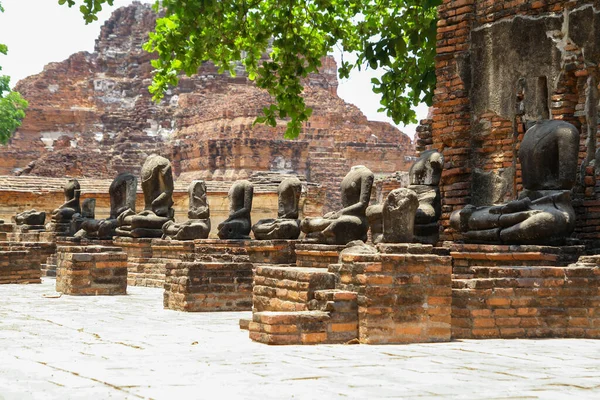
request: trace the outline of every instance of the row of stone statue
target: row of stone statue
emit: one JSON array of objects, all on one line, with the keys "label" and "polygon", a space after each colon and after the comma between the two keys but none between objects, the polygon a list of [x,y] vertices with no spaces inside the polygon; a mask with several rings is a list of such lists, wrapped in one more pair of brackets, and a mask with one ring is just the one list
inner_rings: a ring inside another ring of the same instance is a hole
[{"label": "row of stone statue", "polygon": [[[369,206],[374,174],[364,166],[354,166],[341,183],[342,209],[320,217],[298,220],[301,182],[295,178],[283,180],[278,189],[278,219],[259,220],[255,225],[251,224],[253,184],[245,180],[235,182],[228,193],[230,208],[229,217],[218,226],[218,236],[222,239],[249,239],[252,230],[256,239],[298,239],[301,230],[309,239],[328,244],[345,244],[357,239],[365,241],[370,227],[373,242],[404,243],[414,241],[433,244],[438,241],[438,221],[441,215],[441,199],[439,185],[444,162],[441,153],[431,150],[422,153],[409,172],[409,187],[392,191],[381,205]],[[575,212],[571,203],[570,191],[575,182],[579,145],[579,133],[573,125],[562,121],[540,121],[526,132],[518,153],[522,168],[523,189],[517,200],[501,205],[482,207],[467,206],[449,216],[452,227],[463,234],[466,240],[475,243],[535,244],[561,244],[573,231],[575,224]],[[189,190],[190,202],[187,222],[175,223],[173,205],[173,177],[170,162],[162,156],[152,155],[143,164],[141,175],[145,204],[143,212],[135,213],[137,180],[132,174],[120,174],[110,186],[111,210],[107,220],[94,220],[94,199],[89,199],[79,206],[80,187],[76,180],[69,181],[65,188],[65,203],[52,213],[52,221],[47,228],[56,232],[76,232],[77,237],[110,238],[114,236],[145,237],[159,237],[183,240],[207,238],[211,227],[204,181],[194,181]],[[16,216],[16,224],[43,225],[44,213],[27,212]]]},{"label": "row of stone statue", "polygon": [[[438,187],[443,163],[440,153],[430,151],[423,154],[410,170],[411,187],[393,191],[382,205],[369,206],[374,177],[372,172],[364,166],[354,166],[341,183],[342,209],[327,214],[322,217],[299,219],[299,207],[302,185],[298,178],[289,178],[282,181],[278,188],[278,217],[274,219],[262,219],[252,226],[251,213],[254,187],[251,182],[244,180],[234,182],[228,194],[230,208],[228,218],[219,224],[217,233],[220,239],[249,239],[251,230],[257,240],[297,239],[303,230],[307,238],[329,244],[345,244],[354,240],[365,240],[370,226],[374,242],[409,242],[413,240],[413,226],[416,231],[418,240],[428,243],[436,243],[438,231],[437,221],[441,212],[440,196]],[[193,181],[189,189],[189,202],[188,221],[174,223],[173,196],[174,187],[171,163],[163,157],[153,154],[145,162],[141,170],[141,182],[145,205],[143,212],[135,213],[137,178],[131,174],[124,173],[117,176],[109,188],[111,207],[109,219],[99,220],[94,219],[95,199],[87,199],[80,205],[80,185],[76,179],[71,179],[64,188],[65,203],[52,212],[51,221],[45,228],[59,234],[90,238],[107,239],[117,236],[187,240],[207,238],[211,228],[209,207],[206,195],[206,184],[202,181]],[[30,229],[43,228],[45,214],[32,210],[15,216],[17,225],[25,225]]]}]

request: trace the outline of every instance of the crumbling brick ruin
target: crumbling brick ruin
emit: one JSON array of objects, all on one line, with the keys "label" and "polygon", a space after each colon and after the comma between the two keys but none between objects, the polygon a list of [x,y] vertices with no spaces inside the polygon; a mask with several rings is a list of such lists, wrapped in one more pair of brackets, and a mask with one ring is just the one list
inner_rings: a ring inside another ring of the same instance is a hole
[{"label": "crumbling brick ruin", "polygon": [[577,218],[576,237],[585,241],[589,248],[596,248],[600,226],[597,216],[600,196],[596,183],[598,158],[597,117],[598,102],[600,14],[597,1],[558,1],[554,0],[497,2],[484,0],[446,0],[439,8],[438,37],[436,67],[438,81],[432,115],[418,131],[417,145],[419,150],[432,147],[442,152],[446,163],[442,182],[444,239],[459,239],[460,235],[450,229],[448,219],[451,212],[468,204],[479,205],[498,204],[514,198],[521,189],[520,166],[516,155],[528,123],[540,118],[565,120],[575,125],[580,130],[579,175],[574,195]]}]

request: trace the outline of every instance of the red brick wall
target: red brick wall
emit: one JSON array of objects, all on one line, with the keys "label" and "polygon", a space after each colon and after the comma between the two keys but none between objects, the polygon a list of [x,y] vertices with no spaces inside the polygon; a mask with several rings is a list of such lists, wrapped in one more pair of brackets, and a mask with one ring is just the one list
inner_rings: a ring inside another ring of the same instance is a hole
[{"label": "red brick wall", "polygon": [[[443,199],[443,239],[451,240],[461,237],[450,229],[448,219],[451,212],[468,204],[502,203],[514,198],[522,188],[520,166],[516,156],[525,130],[524,123],[542,115],[538,105],[547,106],[547,116],[573,123],[581,131],[580,142],[578,182],[573,192],[578,216],[576,236],[589,241],[597,240],[600,229],[600,198],[596,184],[596,169],[592,166],[598,144],[596,133],[598,128],[595,107],[586,103],[598,105],[599,53],[596,49],[598,25],[593,9],[582,7],[586,5],[600,5],[598,1],[517,0],[511,1],[477,0],[445,0],[438,10],[439,17],[437,40],[436,75],[438,80],[431,119],[423,121],[417,133],[417,150],[433,148],[443,152],[445,163],[441,187]],[[482,176],[504,179],[505,184],[498,193],[482,198],[471,190],[473,181]],[[540,102],[539,87],[547,89],[547,102]],[[544,41],[546,48],[539,54],[534,54],[538,41]],[[531,82],[542,77],[548,78],[536,89]],[[524,79],[526,89],[521,94],[517,78]],[[532,109],[532,104],[537,101],[538,109]],[[480,72],[489,67],[493,72]],[[541,20],[548,23],[540,28]],[[516,16],[537,17],[532,19]]]}]

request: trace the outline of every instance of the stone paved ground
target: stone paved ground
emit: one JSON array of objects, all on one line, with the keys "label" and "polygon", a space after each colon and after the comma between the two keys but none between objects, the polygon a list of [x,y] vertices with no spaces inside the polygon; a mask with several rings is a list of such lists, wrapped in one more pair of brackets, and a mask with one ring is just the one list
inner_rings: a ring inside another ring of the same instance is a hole
[{"label": "stone paved ground", "polygon": [[162,290],[130,287],[128,296],[108,297],[55,297],[54,280],[48,279],[41,285],[0,285],[0,399],[67,399],[142,398],[171,399],[194,398],[219,399],[440,398],[519,399],[542,398],[600,398],[600,340],[518,340],[460,341],[442,344],[383,346],[352,345],[271,347],[251,342],[237,324],[240,317],[247,317],[250,313],[181,313],[162,309]]}]

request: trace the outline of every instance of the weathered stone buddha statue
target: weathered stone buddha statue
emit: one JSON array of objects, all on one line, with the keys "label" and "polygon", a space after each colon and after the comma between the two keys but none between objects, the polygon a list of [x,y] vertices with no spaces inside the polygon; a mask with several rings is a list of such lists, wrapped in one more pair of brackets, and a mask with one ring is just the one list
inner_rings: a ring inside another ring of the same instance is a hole
[{"label": "weathered stone buddha statue", "polygon": [[393,196],[391,192],[383,204],[369,206],[367,211],[373,243],[388,242],[414,242],[428,244],[435,244],[439,238],[439,228],[438,221],[441,215],[441,198],[439,188],[439,184],[443,167],[443,156],[435,150],[430,150],[422,153],[418,160],[412,165],[409,171],[409,185],[407,189],[393,191]]},{"label": "weathered stone buddha statue", "polygon": [[575,225],[575,214],[571,201],[571,190],[575,182],[578,161],[579,133],[575,127],[567,122],[555,120],[545,120],[538,123],[527,131],[521,144],[518,155],[521,165],[524,190],[519,194],[518,199],[503,205],[483,207],[467,206],[451,215],[451,227],[463,233],[466,241],[476,243],[531,244],[560,245],[573,232]]},{"label": "weathered stone buddha statue", "polygon": [[429,150],[422,153],[419,158],[411,167],[409,171],[409,184],[408,189],[413,190],[417,195],[419,201],[419,205],[415,215],[414,236],[414,241],[419,243],[428,244],[435,244],[439,239],[439,219],[442,211],[441,202],[441,197],[439,187],[444,161],[442,154],[434,150]]},{"label": "weathered stone buddha statue", "polygon": [[299,212],[299,203],[302,190],[302,186],[301,181],[297,178],[289,178],[282,181],[278,187],[278,219],[263,219],[258,221],[252,228],[254,235],[257,240],[267,240],[284,239],[291,240],[298,239],[300,232],[300,221],[298,220]]},{"label": "weathered stone buddha statue", "polygon": [[169,221],[164,224],[162,228],[163,234],[163,239],[182,240],[207,239],[211,230],[210,213],[206,192],[207,192],[205,181],[199,180],[195,180],[190,184],[189,191],[189,201],[188,220],[182,223],[176,223],[173,221]]},{"label": "weathered stone buddha statue", "polygon": [[71,223],[70,231],[72,234],[77,232],[81,229],[81,225],[86,221],[90,221],[95,219],[95,212],[96,198],[89,198],[82,201],[81,207],[81,213],[74,214],[71,220],[70,225]]},{"label": "weathered stone buddha statue", "polygon": [[113,181],[109,189],[110,201],[111,206],[109,218],[100,220],[92,219],[88,219],[82,222],[81,228],[74,236],[96,239],[110,239],[115,235],[115,231],[117,227],[117,218],[120,214],[129,209],[135,210],[136,195],[137,187],[137,179],[133,174],[127,173],[120,173]]},{"label": "weathered stone buddha statue", "polygon": [[64,192],[65,202],[58,208],[52,211],[51,220],[54,223],[64,223],[69,224],[74,214],[81,213],[80,198],[81,191],[79,182],[75,179],[70,179],[64,188]]},{"label": "weathered stone buddha statue", "polygon": [[250,239],[249,234],[251,230],[251,213],[254,187],[252,183],[246,180],[239,180],[234,183],[230,189],[228,195],[229,205],[229,215],[227,219],[218,225],[218,235],[220,239]]},{"label": "weathered stone buddha statue", "polygon": [[161,156],[154,154],[147,158],[141,170],[141,184],[144,195],[145,207],[143,211],[137,214],[131,209],[127,209],[117,217],[118,228],[116,230],[117,236],[126,236],[138,238],[158,238],[162,236],[162,226],[167,222],[173,220],[174,216],[172,193],[173,194],[174,187],[171,164],[167,159]]},{"label": "weathered stone buddha statue", "polygon": [[46,212],[39,212],[34,209],[30,210],[14,215],[13,219],[18,229],[22,231],[35,230],[44,230],[45,226]]},{"label": "weathered stone buddha statue", "polygon": [[327,213],[323,217],[305,218],[301,223],[301,230],[305,233],[307,238],[315,238],[320,243],[335,245],[344,245],[355,240],[366,241],[369,227],[366,212],[370,199],[374,176],[372,172],[364,166],[354,166],[342,181],[341,185],[342,209],[338,211]]}]

